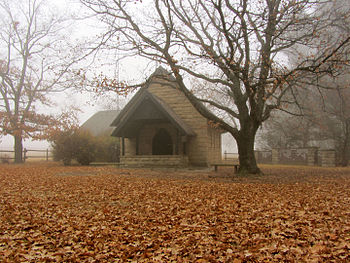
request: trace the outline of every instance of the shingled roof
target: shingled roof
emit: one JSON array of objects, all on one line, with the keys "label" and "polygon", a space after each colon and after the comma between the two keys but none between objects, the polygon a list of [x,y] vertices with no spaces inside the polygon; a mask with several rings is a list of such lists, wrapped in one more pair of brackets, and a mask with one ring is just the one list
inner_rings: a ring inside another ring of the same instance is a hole
[{"label": "shingled roof", "polygon": [[117,117],[120,112],[120,110],[108,110],[104,111],[100,111],[96,113],[92,116],[86,121],[82,124],[81,129],[83,129],[89,131],[92,135],[96,136],[103,135],[110,135],[113,129],[114,128],[110,126],[113,120]]}]

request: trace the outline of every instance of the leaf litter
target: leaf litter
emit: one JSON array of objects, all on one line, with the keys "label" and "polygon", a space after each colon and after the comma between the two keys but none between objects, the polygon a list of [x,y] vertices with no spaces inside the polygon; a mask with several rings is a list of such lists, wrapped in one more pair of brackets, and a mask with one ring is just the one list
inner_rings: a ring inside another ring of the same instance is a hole
[{"label": "leaf litter", "polygon": [[0,165],[0,262],[236,262],[350,262],[350,168],[289,167],[285,166],[261,166],[266,176],[232,177],[231,169],[223,169],[218,172],[202,171],[126,170],[109,167],[68,167],[38,164],[17,166]]}]

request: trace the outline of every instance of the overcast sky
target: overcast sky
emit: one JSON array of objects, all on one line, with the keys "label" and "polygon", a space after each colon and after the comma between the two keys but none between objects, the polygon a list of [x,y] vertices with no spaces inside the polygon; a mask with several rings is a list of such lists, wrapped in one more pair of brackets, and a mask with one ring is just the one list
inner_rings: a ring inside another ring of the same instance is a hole
[{"label": "overcast sky", "polygon": [[[116,109],[124,105],[130,97],[126,98],[116,96],[116,94],[111,93],[100,96],[90,93],[73,91],[75,92],[70,92],[53,95],[49,98],[57,104],[50,109],[44,108],[44,112],[57,113],[71,106],[76,106],[82,110],[78,115],[81,124],[98,111],[108,109]],[[117,76],[122,80],[129,79],[127,80],[141,81],[151,74],[151,69],[144,71],[147,66],[147,62],[133,57],[124,59],[122,63],[116,63],[115,61],[120,55],[115,52],[111,52],[107,58],[99,58],[94,65],[94,71],[96,75],[100,73],[106,74],[112,76]],[[71,28],[69,31],[70,36],[73,40],[76,39],[80,41],[84,39],[90,40],[96,37],[98,33],[104,30],[104,25],[93,18],[82,20],[80,19],[72,20],[73,34]],[[45,7],[52,8],[59,13],[70,15],[74,18],[78,18],[87,14],[79,3],[79,0],[44,0]],[[49,147],[49,143],[45,141],[34,141],[27,139],[23,142],[24,148],[37,148],[44,149]],[[2,136],[0,139],[0,150],[8,149],[12,149],[13,145],[13,136]]]},{"label": "overcast sky", "polygon": [[[56,113],[61,111],[68,107],[75,106],[79,107],[81,111],[78,115],[81,124],[83,123],[95,113],[101,110],[112,109],[117,109],[125,105],[130,98],[119,97],[112,93],[99,96],[90,93],[73,91],[75,92],[56,94],[49,98],[57,104],[50,109],[44,108],[45,112]],[[114,61],[121,56],[114,51],[109,53],[108,57],[100,57],[93,66],[93,71],[97,74],[101,73],[112,76],[117,77],[121,80],[128,80],[132,82],[142,82],[153,72],[155,65],[150,65],[149,62],[135,57],[128,57],[118,64]],[[96,37],[97,33],[105,30],[104,26],[93,18],[84,20],[78,19],[72,21],[72,29],[69,30],[72,39],[80,40],[85,39],[90,40]],[[81,17],[87,14],[81,6],[78,0],[44,0],[45,6],[49,8],[53,7],[55,11],[70,15],[75,18]],[[24,148],[31,149],[45,149],[51,147],[47,141],[33,141],[27,138],[23,143]],[[12,150],[13,146],[13,136],[4,136],[0,138],[0,150]],[[223,144],[223,151],[232,152],[232,144],[228,142]],[[232,141],[232,138],[226,138],[225,141]]]}]

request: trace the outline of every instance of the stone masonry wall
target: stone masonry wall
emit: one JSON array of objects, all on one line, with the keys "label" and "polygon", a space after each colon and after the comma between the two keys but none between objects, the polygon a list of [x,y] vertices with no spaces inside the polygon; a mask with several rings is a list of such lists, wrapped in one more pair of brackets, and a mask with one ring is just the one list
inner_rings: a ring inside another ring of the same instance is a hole
[{"label": "stone masonry wall", "polygon": [[[272,164],[300,164],[312,166],[319,165],[325,167],[334,167],[336,162],[336,157],[335,150],[320,150],[315,147],[308,147],[310,148],[290,149],[272,149]],[[295,154],[299,152],[299,155]]]},{"label": "stone masonry wall", "polygon": [[210,163],[218,163],[222,162],[221,149],[221,133],[218,129],[208,126],[208,141],[209,139],[208,146],[208,159]]},{"label": "stone masonry wall", "polygon": [[120,161],[121,168],[122,167],[126,167],[124,168],[131,167],[184,167],[188,166],[188,159],[186,156],[176,155],[166,155],[162,156],[158,155],[139,155],[135,156],[121,156]]},{"label": "stone masonry wall", "polygon": [[272,152],[270,151],[255,151],[255,157],[257,162],[260,163],[271,164],[272,162]]},{"label": "stone masonry wall", "polygon": [[321,166],[324,167],[334,167],[336,162],[336,154],[334,150],[320,150],[319,153],[319,157],[321,160]]},{"label": "stone masonry wall", "polygon": [[317,165],[318,161],[318,148],[316,147],[310,147],[309,149],[308,147],[307,161],[307,165],[309,166],[313,166]]},{"label": "stone masonry wall", "polygon": [[[193,106],[188,100],[183,93],[176,89],[170,86],[165,85],[167,84],[162,85],[159,83],[152,83],[148,89],[150,92],[160,98],[169,105],[176,114],[193,129],[196,134],[196,136],[189,138],[186,149],[190,164],[195,165],[209,165],[208,154],[208,128],[207,119],[200,115],[200,114]],[[156,80],[161,82],[165,80]]]},{"label": "stone masonry wall", "polygon": [[[136,138],[124,138],[125,154],[125,156],[132,156],[136,154]],[[122,157],[122,152],[121,155]],[[121,146],[120,148],[122,148]]]},{"label": "stone masonry wall", "polygon": [[272,164],[279,164],[279,150],[277,149],[273,149],[271,150],[272,152]]}]

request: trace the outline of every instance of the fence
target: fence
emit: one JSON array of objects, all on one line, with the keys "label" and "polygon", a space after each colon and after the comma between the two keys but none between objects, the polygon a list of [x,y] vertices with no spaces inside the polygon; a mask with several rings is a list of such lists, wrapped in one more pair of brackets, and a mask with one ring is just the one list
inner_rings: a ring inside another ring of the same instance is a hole
[{"label": "fence", "polygon": [[[315,166],[334,167],[336,164],[336,154],[335,150],[322,150],[315,147],[309,147],[305,148],[281,149],[274,149],[267,151],[255,151],[255,158],[258,163],[271,164],[304,165]],[[227,153],[225,150],[224,156],[224,160],[230,160],[238,158],[238,153]]]},{"label": "fence", "polygon": [[[28,149],[24,148],[22,152],[22,157],[24,162],[29,159],[42,159],[46,161],[48,161],[53,158],[52,153],[49,149],[44,150],[34,149]],[[9,162],[10,160],[14,160],[14,151],[12,150],[0,150],[0,158],[2,162]]]},{"label": "fence", "polygon": [[225,151],[224,154],[224,160],[227,160],[238,159],[238,153],[230,153]]}]

